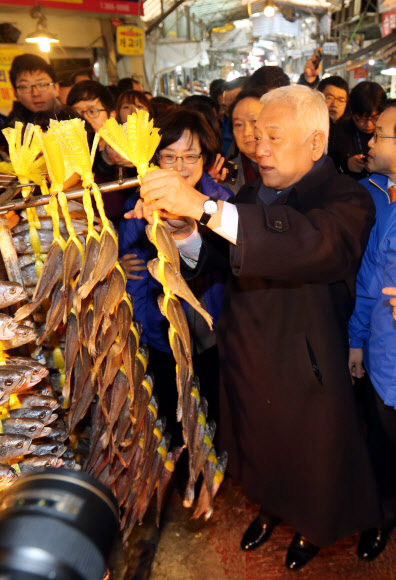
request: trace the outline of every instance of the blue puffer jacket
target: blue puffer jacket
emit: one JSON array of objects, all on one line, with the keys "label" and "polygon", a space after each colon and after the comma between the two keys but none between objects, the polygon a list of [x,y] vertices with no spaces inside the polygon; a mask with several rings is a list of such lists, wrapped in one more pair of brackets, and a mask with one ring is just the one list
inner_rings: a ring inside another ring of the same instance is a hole
[{"label": "blue puffer jacket", "polygon": [[[159,311],[157,299],[162,292],[162,286],[146,271],[136,273],[143,276],[143,280],[127,280],[127,291],[134,296],[134,318],[141,321],[143,326],[142,342],[158,350],[171,353],[168,338],[169,324]],[[137,254],[138,258],[143,259],[145,263],[156,257],[156,249],[148,240],[145,231],[146,221],[135,219],[122,219],[119,228],[119,256],[132,253]],[[204,294],[208,310],[216,323],[220,314],[225,282],[223,275],[216,272],[203,280],[205,289]],[[211,196],[222,200],[226,200],[233,195],[230,190],[218,184],[204,172],[197,187],[205,195]],[[124,213],[134,208],[139,197],[138,191],[130,197],[124,207]]]},{"label": "blue puffer jacket", "polygon": [[381,293],[383,288],[389,286],[396,286],[396,202],[387,207],[386,211],[378,212],[376,222],[372,229],[369,240],[356,281],[356,303],[354,311],[349,323],[350,348],[364,348],[364,364],[367,372],[377,392],[386,405],[393,406],[396,410],[396,323],[392,316],[392,308],[389,303],[389,297]]},{"label": "blue puffer jacket", "polygon": [[359,181],[370,193],[376,206],[376,210],[377,214],[385,208],[387,208],[390,203],[390,198],[387,186],[388,182],[388,176],[373,173],[373,174]]}]

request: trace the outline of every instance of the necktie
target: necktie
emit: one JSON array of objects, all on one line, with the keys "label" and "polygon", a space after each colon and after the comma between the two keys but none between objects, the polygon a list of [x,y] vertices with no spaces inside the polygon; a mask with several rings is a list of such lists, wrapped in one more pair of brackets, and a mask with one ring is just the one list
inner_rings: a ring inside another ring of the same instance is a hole
[{"label": "necktie", "polygon": [[390,195],[391,203],[395,202],[396,200],[396,187],[390,186],[388,189]]}]

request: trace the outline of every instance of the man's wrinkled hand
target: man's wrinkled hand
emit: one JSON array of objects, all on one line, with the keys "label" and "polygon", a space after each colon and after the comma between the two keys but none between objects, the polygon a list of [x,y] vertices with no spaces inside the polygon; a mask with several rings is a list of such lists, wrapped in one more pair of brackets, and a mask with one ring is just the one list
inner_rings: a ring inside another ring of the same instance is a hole
[{"label": "man's wrinkled hand", "polygon": [[156,210],[164,210],[170,214],[189,217],[197,220],[201,217],[203,210],[203,203],[207,198],[188,183],[186,179],[177,172],[172,170],[158,169],[148,173],[142,178],[140,192],[142,198],[145,206],[149,207],[151,211]]}]

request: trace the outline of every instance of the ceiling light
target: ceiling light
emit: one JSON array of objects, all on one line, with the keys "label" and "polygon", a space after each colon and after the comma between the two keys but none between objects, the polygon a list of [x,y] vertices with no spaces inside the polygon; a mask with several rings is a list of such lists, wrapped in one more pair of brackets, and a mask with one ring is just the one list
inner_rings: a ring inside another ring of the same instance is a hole
[{"label": "ceiling light", "polygon": [[273,5],[271,0],[266,0],[263,12],[265,16],[269,18],[273,17],[275,13],[275,9]]},{"label": "ceiling light", "polygon": [[37,23],[36,30],[28,35],[25,40],[26,42],[31,43],[37,43],[41,52],[49,52],[51,47],[51,43],[60,43],[59,39],[57,39],[55,34],[50,33],[47,29],[47,20],[42,10],[40,5],[31,8],[30,14],[33,19],[37,19]]},{"label": "ceiling light", "polygon": [[375,64],[375,60],[374,59],[370,59],[369,61],[369,65],[372,66]]}]

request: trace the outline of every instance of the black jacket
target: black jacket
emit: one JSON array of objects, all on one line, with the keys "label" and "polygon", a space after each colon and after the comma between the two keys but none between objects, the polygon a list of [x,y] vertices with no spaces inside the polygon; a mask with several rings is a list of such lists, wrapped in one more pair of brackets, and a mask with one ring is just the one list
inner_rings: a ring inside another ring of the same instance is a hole
[{"label": "black jacket", "polygon": [[[374,205],[367,190],[350,178],[338,174],[331,159],[327,159],[324,165],[300,180],[288,194],[281,195],[272,205],[264,206],[256,200],[260,183],[243,187],[234,200],[239,214],[237,246],[231,246],[230,263],[232,271],[226,289],[222,313],[216,330],[221,362],[220,421],[220,446],[229,452],[229,469],[235,481],[241,484],[251,501],[262,504],[264,509],[286,521],[315,544],[324,546],[357,531],[377,525],[381,516],[375,482],[356,411],[352,385],[347,365],[348,355],[347,322],[353,307],[354,278],[374,219]],[[221,260],[221,248],[212,237],[204,240],[198,270]]]}]

